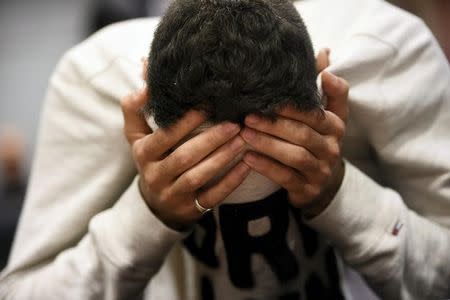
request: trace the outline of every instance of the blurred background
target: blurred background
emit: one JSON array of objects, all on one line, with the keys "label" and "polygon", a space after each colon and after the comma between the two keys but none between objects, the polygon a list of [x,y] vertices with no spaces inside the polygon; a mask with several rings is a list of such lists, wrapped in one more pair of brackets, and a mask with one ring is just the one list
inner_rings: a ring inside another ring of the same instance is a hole
[{"label": "blurred background", "polygon": [[[0,270],[4,267],[13,237],[17,220],[25,193],[30,164],[35,143],[41,106],[49,76],[62,54],[68,49],[102,27],[117,21],[139,17],[160,15],[168,4],[168,0],[0,0],[0,89],[1,93],[0,104]],[[450,0],[394,0],[393,3],[408,10],[424,19],[439,40],[448,58],[450,58]]]}]

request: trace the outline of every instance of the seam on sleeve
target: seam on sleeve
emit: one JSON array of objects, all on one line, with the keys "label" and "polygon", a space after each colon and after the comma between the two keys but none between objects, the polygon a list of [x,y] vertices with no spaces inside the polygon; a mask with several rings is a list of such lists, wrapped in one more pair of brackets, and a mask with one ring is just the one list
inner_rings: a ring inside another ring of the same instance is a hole
[{"label": "seam on sleeve", "polygon": [[385,45],[392,49],[396,56],[399,51],[399,49],[393,44],[383,39],[376,35],[369,33],[364,33],[360,32],[353,35],[352,37],[360,37],[358,36],[366,37],[373,40]]}]

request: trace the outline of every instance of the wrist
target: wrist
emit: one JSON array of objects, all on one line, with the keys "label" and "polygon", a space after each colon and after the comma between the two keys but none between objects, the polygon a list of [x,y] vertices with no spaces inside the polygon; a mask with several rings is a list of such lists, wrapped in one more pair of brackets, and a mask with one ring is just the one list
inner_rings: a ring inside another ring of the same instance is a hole
[{"label": "wrist", "polygon": [[150,200],[151,198],[150,196],[146,196],[147,193],[143,192],[147,189],[146,188],[144,180],[140,176],[138,183],[139,190],[143,201],[144,201],[147,207],[156,218],[166,226],[169,228],[178,232],[185,232],[189,230],[192,226],[192,224],[185,224],[180,222],[172,221],[168,220],[168,218],[165,218],[158,210],[153,207]]},{"label": "wrist", "polygon": [[342,159],[337,165],[333,173],[332,179],[329,184],[325,187],[320,196],[316,199],[310,204],[301,209],[303,216],[307,219],[311,219],[319,215],[328,207],[335,197],[341,186],[345,175],[345,164]]}]

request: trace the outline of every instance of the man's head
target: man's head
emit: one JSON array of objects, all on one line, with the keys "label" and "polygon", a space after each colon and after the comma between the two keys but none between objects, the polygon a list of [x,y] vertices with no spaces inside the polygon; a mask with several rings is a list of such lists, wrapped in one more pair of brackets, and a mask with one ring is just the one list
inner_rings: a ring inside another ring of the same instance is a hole
[{"label": "man's head", "polygon": [[241,124],[247,114],[256,113],[270,118],[274,117],[275,109],[291,103],[300,110],[312,110],[320,106],[316,83],[315,59],[310,38],[301,18],[290,1],[286,0],[175,0],[168,9],[155,34],[150,53],[147,81],[151,92],[151,100],[147,104],[145,110],[152,115],[159,126],[168,127],[179,119],[189,110],[194,109],[206,112],[211,123],[217,123],[225,120]]}]

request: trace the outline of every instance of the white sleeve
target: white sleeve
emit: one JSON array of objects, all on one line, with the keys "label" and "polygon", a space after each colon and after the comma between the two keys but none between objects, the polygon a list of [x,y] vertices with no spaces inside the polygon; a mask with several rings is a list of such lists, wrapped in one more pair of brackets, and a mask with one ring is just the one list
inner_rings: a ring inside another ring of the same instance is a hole
[{"label": "white sleeve", "polygon": [[385,180],[385,186],[380,185],[347,161],[346,172],[342,186],[330,206],[320,215],[308,223],[316,229],[330,238],[345,261],[361,273],[377,294],[383,299],[446,299],[450,297],[450,95],[450,71],[448,63],[432,35],[421,22],[417,22],[405,32],[398,32],[400,48],[396,49],[397,45],[392,45],[392,56],[385,64],[376,89],[366,97],[377,103],[377,107],[360,110],[359,123],[376,155],[379,169]]},{"label": "white sleeve", "polygon": [[158,270],[169,250],[183,235],[168,228],[153,215],[146,205],[139,192],[134,165],[129,152],[129,148],[123,136],[123,124],[119,101],[95,89],[74,61],[71,52],[63,59],[51,80],[41,120],[41,127],[28,192],[9,263],[0,278],[0,299],[133,299],[141,294],[151,278]]}]

